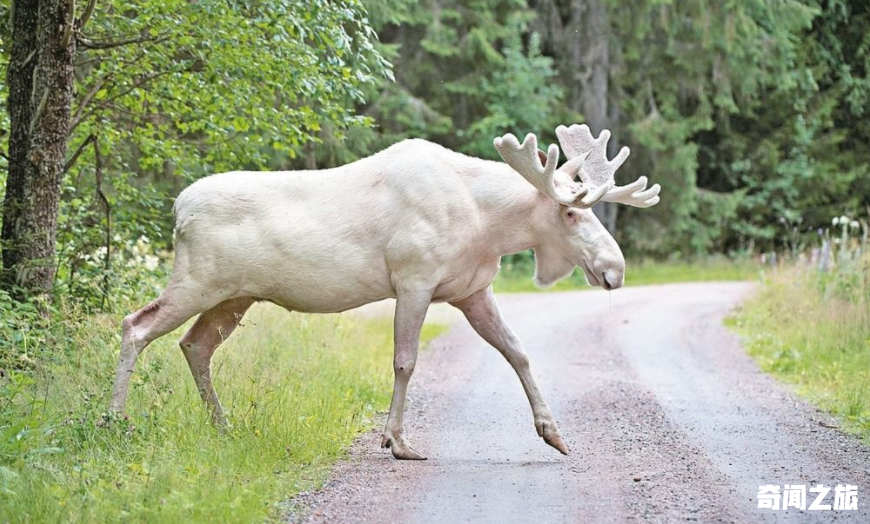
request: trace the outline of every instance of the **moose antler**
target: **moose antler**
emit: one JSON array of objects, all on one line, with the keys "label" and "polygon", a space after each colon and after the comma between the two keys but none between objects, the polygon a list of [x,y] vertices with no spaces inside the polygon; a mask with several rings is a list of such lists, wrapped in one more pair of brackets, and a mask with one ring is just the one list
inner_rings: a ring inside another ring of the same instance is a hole
[{"label": "moose antler", "polygon": [[614,202],[643,208],[653,206],[659,202],[660,184],[655,184],[647,189],[647,178],[642,176],[630,184],[614,187],[615,181],[614,174],[630,155],[629,147],[623,147],[612,161],[607,159],[607,144],[611,135],[609,130],[604,129],[596,140],[592,134],[588,126],[575,124],[570,127],[560,126],[556,129],[558,139],[566,156],[570,162],[575,158],[584,158],[583,168],[579,172],[582,184],[591,188],[587,191],[594,192],[593,188],[608,187],[598,200],[608,202]]},{"label": "moose antler", "polygon": [[[587,125],[573,125],[569,127],[559,126],[555,131],[568,160],[560,169],[572,183],[556,182],[555,175],[559,154],[559,147],[551,143],[546,154],[538,149],[537,139],[534,134],[527,134],[521,145],[513,134],[507,134],[494,140],[494,145],[504,160],[509,165],[541,192],[560,204],[569,206],[587,208],[601,201],[620,203],[637,207],[650,207],[659,202],[660,187],[657,183],[647,189],[647,177],[641,176],[633,183],[615,187],[614,174],[629,156],[630,150],[624,146],[613,160],[608,160],[606,151],[611,132],[604,129],[596,140]],[[579,174],[580,184],[574,183],[575,176]]]},{"label": "moose antler", "polygon": [[[504,160],[509,165],[542,193],[558,203],[564,205],[578,207],[589,207],[599,200],[609,188],[604,186],[595,188],[587,185],[579,185],[574,183],[557,185],[554,177],[559,156],[559,147],[554,144],[549,145],[546,155],[538,149],[536,136],[531,133],[527,134],[521,145],[514,135],[510,133],[494,139],[494,145]],[[568,178],[573,180],[571,173],[578,172],[585,161],[586,155],[577,155],[562,166],[560,170],[568,173]]]}]

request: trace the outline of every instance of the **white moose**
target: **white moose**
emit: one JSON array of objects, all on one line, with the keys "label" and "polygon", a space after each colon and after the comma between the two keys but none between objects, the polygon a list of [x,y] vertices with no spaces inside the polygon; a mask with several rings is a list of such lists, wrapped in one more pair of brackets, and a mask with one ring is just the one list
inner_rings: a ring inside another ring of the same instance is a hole
[{"label": "white moose", "polygon": [[219,343],[235,329],[246,310],[256,301],[271,301],[291,311],[318,313],[340,312],[389,297],[397,299],[394,323],[394,390],[382,442],[397,459],[424,459],[403,436],[403,414],[407,387],[415,366],[420,330],[430,302],[447,302],[460,309],[480,336],[502,353],[517,374],[528,397],[539,437],[565,455],[569,451],[533,378],[523,346],[501,317],[491,287],[503,255],[534,249],[537,283],[549,286],[581,266],[590,284],[612,290],[623,285],[625,262],[619,247],[589,208],[601,200],[648,208],[658,202],[659,184],[648,187],[645,176],[623,187],[614,187],[614,174],[630,153],[626,147],[610,162],[605,155],[610,132],[604,129],[596,140],[586,125],[556,128],[557,137],[568,160],[558,169],[559,148],[553,143],[546,154],[538,149],[536,136],[528,134],[522,144],[510,133],[493,141],[506,164],[469,157],[420,139],[406,140],[369,157],[341,167],[313,172],[230,172],[201,179],[181,193],[175,203],[176,259],[169,284],[159,298],[124,319],[121,350],[111,401],[112,411],[123,413],[135,360],[148,344],[196,315],[200,316],[179,342],[202,397],[217,424],[227,423],[210,377],[210,361]]}]

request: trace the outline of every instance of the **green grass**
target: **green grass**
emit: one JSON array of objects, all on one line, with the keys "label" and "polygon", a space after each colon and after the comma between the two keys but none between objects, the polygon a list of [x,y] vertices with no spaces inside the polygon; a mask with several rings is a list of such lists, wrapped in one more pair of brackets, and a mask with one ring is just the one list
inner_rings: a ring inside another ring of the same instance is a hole
[{"label": "green grass", "polygon": [[[628,260],[626,266],[626,286],[632,286],[693,281],[751,280],[758,277],[760,267],[752,260],[732,260],[722,257],[713,257],[694,261],[660,261],[644,260],[636,261]],[[515,264],[505,263],[493,285],[496,292],[524,292],[581,290],[590,288],[581,269],[576,269],[572,275],[552,287],[543,289],[536,286],[532,280],[534,272],[533,262]]]},{"label": "green grass", "polygon": [[794,386],[798,394],[841,419],[844,428],[870,441],[870,318],[868,276],[866,265],[861,272],[822,278],[813,270],[785,270],[771,279],[726,322],[743,336],[745,348],[763,370]]},{"label": "green grass", "polygon": [[[392,339],[389,321],[369,321],[347,316],[290,315],[274,306],[255,305],[241,327],[220,349],[213,361],[216,387],[234,427],[229,433],[218,432],[210,425],[177,342],[182,330],[156,341],[140,358],[131,388],[128,406],[129,420],[111,420],[105,413],[119,342],[117,318],[99,317],[79,318],[54,327],[56,345],[26,360],[27,371],[4,370],[0,377],[0,523],[119,522],[260,522],[280,519],[283,502],[293,494],[318,484],[360,431],[371,428],[376,413],[387,408],[392,380]],[[422,339],[427,341],[442,331],[440,326],[426,326]]]}]

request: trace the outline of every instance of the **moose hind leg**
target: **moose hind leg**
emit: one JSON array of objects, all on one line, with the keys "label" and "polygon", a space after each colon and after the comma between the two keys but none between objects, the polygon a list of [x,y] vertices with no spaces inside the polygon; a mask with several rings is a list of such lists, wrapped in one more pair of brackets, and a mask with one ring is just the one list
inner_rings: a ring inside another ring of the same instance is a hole
[{"label": "moose hind leg", "polygon": [[[110,411],[117,413],[124,413],[130,380],[138,356],[151,342],[177,328],[194,315],[209,308],[212,304],[202,305],[201,301],[184,300],[190,293],[183,293],[179,286],[170,285],[157,299],[136,312],[124,318],[122,322],[122,344],[110,404]],[[201,298],[203,294],[195,293]]]},{"label": "moose hind leg", "polygon": [[239,324],[243,316],[254,301],[249,296],[225,301],[202,313],[196,321],[178,343],[188,363],[197,387],[203,400],[211,414],[213,422],[218,426],[225,427],[227,423],[221,404],[213,386],[210,369],[211,359],[217,348],[234,330]]}]

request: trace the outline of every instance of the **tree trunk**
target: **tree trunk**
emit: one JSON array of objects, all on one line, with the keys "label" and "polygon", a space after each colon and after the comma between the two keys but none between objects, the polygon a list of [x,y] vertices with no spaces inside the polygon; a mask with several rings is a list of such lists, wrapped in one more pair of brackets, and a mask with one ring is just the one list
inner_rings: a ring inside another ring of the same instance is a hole
[{"label": "tree trunk", "polygon": [[2,276],[3,286],[8,289],[15,284],[15,270],[23,260],[22,247],[19,240],[24,218],[26,181],[25,175],[27,158],[30,148],[31,95],[33,87],[33,76],[37,60],[36,53],[36,43],[38,20],[38,0],[13,0],[11,8],[11,20],[12,44],[6,79],[9,92],[7,103],[7,110],[11,123],[8,144],[8,171],[3,211],[2,239],[3,271]]},{"label": "tree trunk", "polygon": [[[616,236],[617,222],[620,206],[614,203],[601,203],[602,209],[599,215],[603,223],[610,233]],[[610,104],[609,108],[608,125],[613,128],[618,128],[620,123],[620,113],[617,104]],[[614,133],[611,138],[608,144],[608,155],[610,159],[614,158],[621,148],[621,144],[618,134]]]},{"label": "tree trunk", "polygon": [[61,181],[70,125],[70,111],[73,92],[73,59],[75,51],[75,39],[68,29],[74,14],[72,0],[15,0],[12,25],[13,51],[6,79],[10,87],[9,112],[11,122],[9,171],[2,229],[3,251],[3,285],[17,296],[28,294],[42,294],[50,291],[55,271],[55,245]]},{"label": "tree trunk", "polygon": [[[597,136],[604,129],[611,128],[609,105],[610,39],[608,13],[601,0],[576,0],[577,8],[581,16],[579,33],[580,37],[581,55],[579,59],[580,66],[578,77],[580,109],[593,133]],[[612,235],[615,234],[616,203],[601,202],[592,209]],[[613,136],[608,148],[608,154],[612,157],[614,152],[613,147],[617,140]]]},{"label": "tree trunk", "polygon": [[580,17],[578,25],[580,29],[579,33],[580,53],[576,70],[579,108],[583,114],[587,123],[595,134],[608,127],[608,86],[610,61],[609,50],[609,26],[606,9],[599,0],[576,0],[575,7]]},{"label": "tree trunk", "polygon": [[[564,78],[569,78],[567,103],[571,109],[580,112],[594,134],[599,134],[604,129],[615,125],[609,120],[615,108],[611,106],[609,97],[610,51],[610,29],[607,9],[604,0],[535,0],[529,3],[539,15],[536,22],[538,31],[543,37],[543,48],[546,53],[554,56]],[[610,203],[598,203],[593,210],[610,232],[615,234],[617,205]],[[611,156],[619,149],[612,146],[619,144],[615,133],[608,149]]]}]

